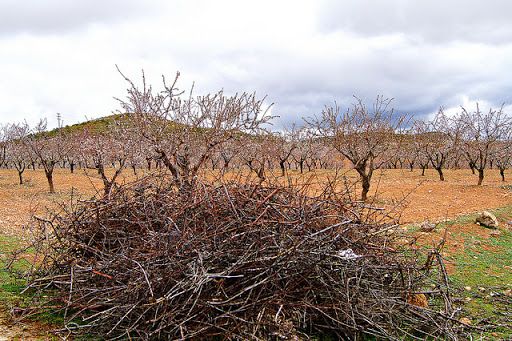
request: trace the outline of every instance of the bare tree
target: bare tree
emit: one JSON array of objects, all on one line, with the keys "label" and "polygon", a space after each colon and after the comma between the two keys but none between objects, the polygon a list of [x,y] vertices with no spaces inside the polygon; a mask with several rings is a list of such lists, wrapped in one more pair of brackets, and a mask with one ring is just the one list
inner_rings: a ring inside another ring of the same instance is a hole
[{"label": "bare tree", "polygon": [[30,161],[29,151],[26,144],[26,140],[28,136],[30,129],[27,123],[22,123],[18,124],[11,124],[6,127],[5,131],[5,135],[7,139],[8,160],[18,172],[19,184],[22,185],[23,183],[23,174],[26,168]]},{"label": "bare tree", "polygon": [[9,124],[4,126],[0,127],[0,167],[4,166],[7,160],[7,147],[9,139],[8,132],[9,128]]},{"label": "bare tree", "polygon": [[484,179],[484,171],[497,151],[497,146],[503,141],[505,141],[512,127],[510,118],[503,111],[503,106],[497,110],[490,108],[487,113],[483,113],[480,109],[478,102],[474,111],[469,111],[465,108],[461,106],[461,111],[453,120],[454,128],[460,136],[460,147],[469,164],[473,166],[478,172],[478,185],[481,185]]},{"label": "bare tree", "polygon": [[270,141],[270,148],[274,155],[279,165],[281,172],[281,176],[284,176],[286,171],[286,164],[292,155],[293,151],[297,148],[296,134],[293,128],[289,131],[277,132],[272,135],[268,137]]},{"label": "bare tree", "polygon": [[269,138],[268,134],[262,134],[254,136],[248,134],[242,138],[237,140],[240,144],[240,148],[244,149],[243,153],[240,153],[239,156],[243,163],[249,168],[252,173],[253,171],[262,183],[266,178],[266,171],[271,161],[274,148],[271,138]]},{"label": "bare tree", "polygon": [[[104,134],[98,135],[85,132],[82,137],[82,146],[81,151],[83,160],[90,159],[94,165],[103,182],[103,188],[105,196],[109,196],[118,178],[126,167],[128,158],[132,155],[133,146],[129,138],[125,134],[122,139],[119,131],[117,131],[115,126],[110,126],[108,134]],[[107,169],[112,168],[112,175]]]},{"label": "bare tree", "polygon": [[304,172],[304,166],[308,167],[308,171],[311,171],[313,167],[317,167],[319,160],[324,158],[326,154],[327,147],[323,145],[323,143],[316,141],[314,136],[307,129],[303,127],[302,129],[294,129],[294,138],[296,141],[296,146],[292,152],[292,157],[298,167],[301,174]]},{"label": "bare tree", "polygon": [[306,153],[310,156],[306,160],[306,165],[310,171],[317,168],[327,168],[328,162],[331,161],[331,156],[333,152],[332,147],[319,139],[313,134],[306,130],[304,130],[303,133],[304,137],[300,139],[299,149],[307,149]]},{"label": "bare tree", "polygon": [[151,151],[166,167],[170,172],[176,183],[182,188],[190,188],[196,177],[199,170],[215,151],[221,148],[224,144],[243,133],[248,133],[256,131],[271,118],[267,111],[263,109],[263,99],[257,99],[255,94],[242,93],[231,96],[226,96],[223,91],[203,96],[193,96],[192,90],[187,98],[183,98],[184,93],[177,88],[178,72],[170,85],[163,76],[163,89],[155,92],[152,87],[147,84],[143,72],[141,89],[129,79],[123,75],[129,86],[127,100],[120,100],[121,107],[129,115],[136,133],[140,135],[151,147]]},{"label": "bare tree", "polygon": [[400,154],[402,158],[402,163],[403,161],[409,169],[412,173],[416,165],[420,164],[419,160],[420,156],[420,151],[417,147],[416,141],[415,140],[414,127],[409,129],[403,144],[402,145]]},{"label": "bare tree", "polygon": [[[416,121],[414,124],[416,146],[420,149],[420,158],[423,156],[427,158],[434,169],[438,172],[439,178],[443,182],[445,179],[443,169],[445,168],[446,164],[456,149],[457,141],[457,135],[452,131],[450,121],[441,108],[433,120],[428,122],[422,121]],[[424,174],[425,166],[422,166]]]},{"label": "bare tree", "polygon": [[241,151],[240,145],[237,141],[238,137],[225,143],[222,148],[217,151],[218,157],[222,163],[221,171],[224,175],[228,171],[232,162],[242,150]]},{"label": "bare tree", "polygon": [[32,129],[31,133],[25,141],[27,146],[31,151],[34,157],[40,164],[43,167],[48,184],[50,193],[55,193],[55,190],[53,176],[56,165],[62,160],[69,150],[69,147],[66,143],[61,129],[51,132],[47,132],[47,123],[46,119],[41,119],[36,126]]},{"label": "bare tree", "polygon": [[370,109],[359,99],[349,110],[342,113],[337,105],[325,108],[320,117],[306,120],[307,124],[330,143],[339,153],[352,162],[354,168],[359,174],[362,186],[361,200],[366,201],[374,171],[387,162],[386,154],[394,143],[399,145],[401,139],[400,132],[406,116],[395,117],[393,109],[390,107],[392,100],[379,96]]},{"label": "bare tree", "polygon": [[505,179],[505,170],[512,166],[512,142],[510,138],[506,138],[508,139],[504,141],[500,141],[495,147],[496,151],[494,154],[494,158],[496,166],[499,170],[501,178],[504,183]]},{"label": "bare tree", "polygon": [[67,145],[68,149],[67,153],[64,156],[62,161],[63,163],[63,168],[69,167],[70,173],[74,173],[76,166],[80,159],[80,151],[82,140],[80,134],[72,133],[64,136],[64,143]]}]

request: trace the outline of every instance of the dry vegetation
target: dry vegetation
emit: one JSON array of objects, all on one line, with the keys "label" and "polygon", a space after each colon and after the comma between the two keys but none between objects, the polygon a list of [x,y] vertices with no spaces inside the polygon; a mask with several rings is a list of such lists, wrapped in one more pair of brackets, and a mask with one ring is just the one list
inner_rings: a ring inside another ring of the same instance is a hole
[{"label": "dry vegetation", "polygon": [[[233,339],[300,338],[316,337],[353,338],[369,337],[422,339],[426,337],[453,339],[468,337],[472,331],[487,332],[490,323],[470,329],[454,299],[449,276],[458,265],[450,262],[447,270],[442,257],[457,253],[454,229],[445,234],[435,230],[430,239],[416,232],[413,224],[429,221],[437,224],[483,210],[512,206],[512,199],[506,173],[511,164],[511,120],[501,109],[485,111],[462,108],[457,115],[448,116],[441,109],[431,121],[421,121],[393,112],[391,100],[380,97],[369,107],[359,100],[345,112],[338,106],[327,106],[320,115],[306,120],[304,126],[274,133],[268,129],[272,118],[263,99],[247,93],[228,96],[222,92],[200,96],[177,89],[179,73],[170,83],[163,79],[163,89],[156,91],[142,79],[140,86],[123,76],[129,86],[126,99],[119,100],[124,113],[84,125],[47,131],[44,119],[32,128],[25,124],[6,125],[0,135],[1,234],[22,237],[27,248],[15,254],[15,260],[27,262],[22,268],[11,262],[11,269],[24,274],[36,308],[15,308],[29,316],[49,306],[63,315],[65,336],[82,330],[103,336],[177,339],[223,337]],[[501,321],[494,328],[505,328]]]}]

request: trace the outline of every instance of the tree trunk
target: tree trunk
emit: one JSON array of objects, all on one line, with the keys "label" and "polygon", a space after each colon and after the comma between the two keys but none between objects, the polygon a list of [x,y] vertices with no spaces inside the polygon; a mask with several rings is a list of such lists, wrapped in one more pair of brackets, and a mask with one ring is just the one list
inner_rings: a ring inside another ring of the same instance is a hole
[{"label": "tree trunk", "polygon": [[262,164],[258,171],[257,170],[257,175],[260,180],[263,181],[265,180],[265,169],[264,171],[265,167],[263,162]]},{"label": "tree trunk", "polygon": [[370,168],[370,171],[366,172],[366,166],[361,166],[363,167],[356,168],[356,170],[360,176],[361,184],[362,184],[361,201],[366,202],[367,200],[368,194],[370,187],[371,179],[372,175],[372,171]]},{"label": "tree trunk", "polygon": [[23,171],[19,171],[18,169],[19,183],[21,185],[23,185],[23,175],[22,177]]},{"label": "tree trunk", "polygon": [[108,179],[105,173],[105,169],[103,165],[104,164],[99,164],[98,167],[98,171],[102,178],[102,179],[104,186],[104,192],[105,196],[108,196],[109,195],[114,183],[115,179],[115,177],[112,181]]},{"label": "tree trunk", "polygon": [[484,177],[484,169],[478,169],[478,185],[482,185],[482,184]]},{"label": "tree trunk", "polygon": [[362,189],[361,200],[365,202],[367,201],[367,197],[370,187],[370,180],[368,176],[366,174],[365,176],[361,176],[362,185]]},{"label": "tree trunk", "polygon": [[500,169],[500,173],[502,181],[505,182],[505,169]]},{"label": "tree trunk", "polygon": [[441,167],[436,167],[436,169],[439,175],[440,181],[445,181],[444,175]]},{"label": "tree trunk", "polygon": [[74,173],[75,163],[72,163],[71,161],[70,166],[70,171],[72,175]]},{"label": "tree trunk", "polygon": [[49,188],[49,192],[53,194],[55,191],[53,179],[53,169],[51,170],[45,170],[45,174],[48,182]]},{"label": "tree trunk", "polygon": [[280,166],[281,172],[281,176],[285,176],[285,160],[280,160],[279,164]]},{"label": "tree trunk", "polygon": [[304,162],[302,159],[299,163],[300,171],[301,174],[303,174]]},{"label": "tree trunk", "polygon": [[422,167],[422,171],[421,176],[425,176],[425,174],[426,166],[422,166],[421,169]]}]

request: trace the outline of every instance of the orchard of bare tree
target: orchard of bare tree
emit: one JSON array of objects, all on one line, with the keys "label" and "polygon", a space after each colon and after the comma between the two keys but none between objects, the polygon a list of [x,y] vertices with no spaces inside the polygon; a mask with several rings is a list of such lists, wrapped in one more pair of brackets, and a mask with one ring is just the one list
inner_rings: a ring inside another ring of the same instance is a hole
[{"label": "orchard of bare tree", "polygon": [[[427,119],[394,110],[394,100],[380,95],[369,101],[354,97],[349,103],[327,102],[323,110],[286,129],[274,127],[275,115],[267,98],[249,92],[196,94],[194,89],[180,89],[180,73],[155,85],[148,84],[144,74],[139,82],[120,73],[127,86],[126,96],[119,98],[116,114],[78,124],[49,129],[45,117],[34,125],[21,121],[4,125],[0,132],[0,185],[6,193],[1,219],[11,227],[3,244],[15,243],[1,259],[15,290],[5,289],[7,312],[16,323],[42,323],[37,332],[66,338],[89,336],[110,339],[176,339],[291,340],[438,339],[461,340],[484,335],[492,337],[510,337],[512,217],[512,195],[508,172],[512,165],[512,118],[502,107],[462,106],[455,112],[441,109]],[[47,316],[52,322],[39,322]]]}]

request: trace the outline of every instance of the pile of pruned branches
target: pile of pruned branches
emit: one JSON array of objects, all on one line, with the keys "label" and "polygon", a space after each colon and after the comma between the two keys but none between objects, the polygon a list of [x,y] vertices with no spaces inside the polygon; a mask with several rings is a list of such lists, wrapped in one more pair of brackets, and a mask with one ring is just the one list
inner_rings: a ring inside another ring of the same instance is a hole
[{"label": "pile of pruned branches", "polygon": [[[50,302],[43,303],[63,312],[67,331],[96,333],[106,338],[179,339],[304,339],[314,336],[328,336],[338,339],[355,339],[365,335],[394,339],[405,335],[422,339],[428,336],[456,339],[450,300],[440,259],[432,256],[420,264],[416,256],[398,250],[389,232],[394,225],[362,219],[361,208],[333,190],[326,190],[312,197],[304,190],[283,186],[233,183],[215,184],[196,184],[184,192],[161,178],[146,179],[115,189],[108,197],[75,203],[48,219],[37,219],[34,225],[38,232],[34,245],[37,257],[28,289],[39,294],[53,288]],[[433,267],[442,275],[433,279]],[[430,306],[426,307],[426,297],[430,298]]]}]

